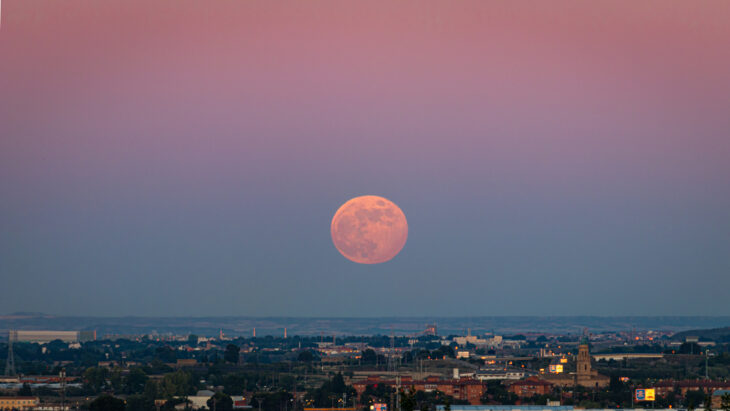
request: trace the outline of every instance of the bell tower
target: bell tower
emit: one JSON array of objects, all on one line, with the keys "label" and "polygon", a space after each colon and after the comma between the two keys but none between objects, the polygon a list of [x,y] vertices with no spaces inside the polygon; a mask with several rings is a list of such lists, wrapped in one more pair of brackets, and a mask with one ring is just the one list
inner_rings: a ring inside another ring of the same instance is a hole
[{"label": "bell tower", "polygon": [[586,341],[582,341],[579,346],[579,350],[577,360],[577,375],[579,380],[585,378],[591,378],[591,359],[589,351],[589,347]]}]

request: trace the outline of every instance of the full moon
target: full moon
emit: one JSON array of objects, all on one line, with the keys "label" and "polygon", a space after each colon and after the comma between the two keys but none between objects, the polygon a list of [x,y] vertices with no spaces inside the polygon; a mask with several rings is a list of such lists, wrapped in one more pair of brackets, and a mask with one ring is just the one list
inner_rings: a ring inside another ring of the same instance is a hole
[{"label": "full moon", "polygon": [[331,234],[334,245],[343,256],[352,261],[363,264],[375,264],[389,261],[399,253],[405,244],[408,236],[408,227],[405,215],[399,207],[388,199],[379,196],[367,195],[353,198],[343,204],[336,212],[331,223]]}]

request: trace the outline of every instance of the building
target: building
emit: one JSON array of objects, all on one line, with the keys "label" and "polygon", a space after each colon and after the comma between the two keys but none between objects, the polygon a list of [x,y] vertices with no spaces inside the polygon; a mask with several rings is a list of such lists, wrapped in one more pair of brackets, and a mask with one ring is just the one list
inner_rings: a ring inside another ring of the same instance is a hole
[{"label": "building", "polygon": [[533,376],[526,379],[514,382],[509,385],[507,389],[521,398],[529,398],[538,395],[544,395],[549,394],[552,390],[553,384]]},{"label": "building", "polygon": [[0,397],[0,410],[26,410],[31,409],[39,405],[39,397]]},{"label": "building", "polygon": [[[575,410],[586,411],[609,411],[605,409],[579,408],[575,408],[571,405],[456,405],[452,404],[450,407],[451,411],[571,411]],[[616,408],[615,409],[611,409],[611,411],[636,411],[636,409]],[[436,411],[445,411],[446,407],[443,405],[436,405]],[[661,409],[656,407],[655,411],[675,411],[675,409],[667,408]]]},{"label": "building", "polygon": [[[573,411],[575,407],[564,405],[548,406],[540,405],[450,405],[451,411]],[[436,411],[445,411],[445,405],[436,405]]]},{"label": "building", "polygon": [[399,387],[406,391],[412,388],[417,391],[432,392],[436,390],[460,400],[467,401],[471,404],[480,404],[482,396],[486,390],[486,384],[478,380],[470,378],[448,379],[442,379],[436,376],[431,376],[421,380],[414,380],[409,376],[404,376],[394,380],[384,380],[377,376],[369,376],[366,380],[354,381],[352,384],[360,397],[368,386],[383,385],[394,387]]},{"label": "building", "polygon": [[248,403],[247,399],[243,396],[231,396],[231,398],[233,402],[233,408],[236,409],[250,409],[252,408]]},{"label": "building", "polygon": [[488,369],[483,369],[476,372],[475,378],[481,381],[496,380],[519,380],[525,377],[526,373],[524,370],[515,369],[499,368],[486,368]]},{"label": "building", "polygon": [[340,408],[329,408],[331,407],[323,408],[309,408],[305,407],[303,411],[358,411],[358,409],[354,407]]},{"label": "building", "polygon": [[172,366],[175,368],[195,367],[199,364],[198,363],[196,359],[177,359],[177,362]]},{"label": "building", "polygon": [[575,385],[591,388],[592,387],[603,387],[608,386],[610,379],[609,377],[601,375],[596,371],[591,369],[591,357],[589,352],[589,348],[587,340],[584,340],[579,346],[579,350],[577,359],[576,376],[576,380]]},{"label": "building", "polygon": [[569,374],[559,373],[555,374],[551,374],[544,376],[545,380],[557,386],[580,386],[588,388],[598,388],[608,386],[610,381],[609,377],[599,374],[596,370],[592,370],[591,357],[587,340],[583,340],[579,346],[579,350],[576,362],[576,372]]},{"label": "building", "polygon": [[436,336],[437,334],[437,325],[435,324],[427,324],[425,329],[422,334],[425,335]]},{"label": "building", "polygon": [[189,403],[190,408],[194,409],[199,409],[207,406],[207,401],[215,394],[213,391],[205,390],[199,390],[195,396],[188,396],[187,399]]},{"label": "building", "polygon": [[[723,409],[730,404],[730,390],[717,390],[712,393],[711,404],[713,409]],[[723,404],[723,399],[727,403]]]},{"label": "building", "polygon": [[15,342],[27,342],[44,344],[55,340],[59,340],[68,343],[92,341],[96,340],[96,331],[61,331],[39,330],[9,330],[9,339]]},{"label": "building", "polygon": [[458,345],[456,346],[462,346],[466,347],[468,343],[480,348],[500,348],[504,344],[506,344],[506,340],[502,340],[502,336],[494,336],[490,338],[480,338],[477,336],[472,335],[469,331],[467,336],[459,337],[455,337],[451,340]]},{"label": "building", "polygon": [[673,392],[684,397],[688,391],[695,391],[702,390],[708,393],[713,393],[719,390],[730,390],[730,381],[691,380],[683,380],[679,381],[668,380],[655,383],[654,386],[657,396],[665,397],[669,392]]},{"label": "building", "polygon": [[664,357],[664,354],[658,353],[611,353],[609,354],[598,354],[592,356],[594,360],[599,361],[619,361],[639,359],[660,359]]}]

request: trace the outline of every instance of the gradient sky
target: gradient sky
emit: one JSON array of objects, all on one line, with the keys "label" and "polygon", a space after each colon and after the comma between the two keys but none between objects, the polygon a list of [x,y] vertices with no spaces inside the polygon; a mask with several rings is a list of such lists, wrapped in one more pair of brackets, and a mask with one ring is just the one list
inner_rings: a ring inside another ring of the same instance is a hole
[{"label": "gradient sky", "polygon": [[[0,312],[33,311],[72,315],[273,315],[306,316],[593,314],[597,315],[730,314],[727,298],[730,288],[730,2],[724,1],[311,1],[305,2],[146,0],[102,1],[4,0],[0,33],[0,277],[3,285]],[[409,240],[400,255],[384,265],[358,265],[343,258],[330,241],[329,224],[336,209],[349,198],[367,193],[385,196],[401,206],[409,221]]]}]

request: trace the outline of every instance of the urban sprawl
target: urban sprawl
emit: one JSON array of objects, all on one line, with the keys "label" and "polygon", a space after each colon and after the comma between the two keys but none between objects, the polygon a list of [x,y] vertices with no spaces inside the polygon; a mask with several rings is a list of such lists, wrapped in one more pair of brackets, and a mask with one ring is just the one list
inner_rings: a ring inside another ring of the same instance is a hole
[{"label": "urban sprawl", "polygon": [[439,335],[437,325],[430,324],[420,333],[409,335],[346,336],[342,335],[288,336],[285,328],[281,336],[257,336],[254,328],[248,336],[227,336],[221,331],[216,336],[159,334],[98,336],[95,331],[68,331],[10,330],[0,345],[4,375],[0,380],[0,410],[220,410],[247,409],[262,411],[462,411],[613,409],[632,408],[730,410],[730,328],[689,332],[633,331],[569,334],[529,333],[510,335],[485,334]]}]

